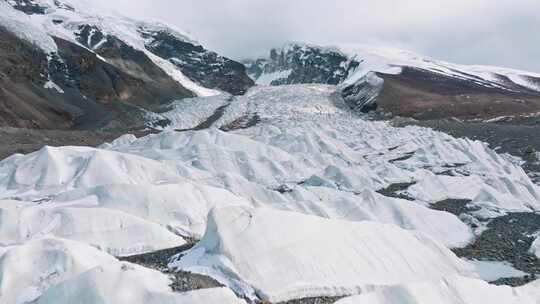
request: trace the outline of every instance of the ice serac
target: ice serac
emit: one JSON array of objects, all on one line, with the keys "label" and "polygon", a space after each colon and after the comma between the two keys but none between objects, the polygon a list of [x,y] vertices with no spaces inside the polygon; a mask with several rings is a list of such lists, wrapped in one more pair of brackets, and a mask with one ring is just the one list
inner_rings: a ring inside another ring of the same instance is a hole
[{"label": "ice serac", "polygon": [[50,287],[80,274],[103,263],[110,263],[116,261],[113,257],[86,244],[50,237],[30,241],[22,245],[15,245],[7,248],[4,252],[0,251],[0,303],[15,303],[20,304],[32,302]]},{"label": "ice serac", "polygon": [[[160,133],[139,137],[127,134],[98,148],[78,147],[46,147],[28,155],[16,154],[0,162],[0,255],[47,237],[59,237],[83,243],[95,253],[123,256],[180,246],[188,239],[203,239],[192,250],[179,256],[171,266],[212,276],[242,295],[274,301],[329,295],[348,295],[381,290],[394,285],[424,284],[438,293],[438,282],[454,275],[476,277],[471,264],[458,258],[448,249],[468,245],[474,237],[473,231],[461,219],[478,218],[479,231],[493,217],[511,212],[532,212],[540,210],[540,190],[523,171],[517,158],[497,153],[481,142],[457,138],[422,127],[395,128],[389,122],[368,120],[348,107],[334,86],[310,84],[251,88],[245,95],[201,97],[175,102],[166,116],[174,123]],[[123,263],[101,263],[99,257],[85,254],[90,267],[38,290],[41,303],[72,303],[74,297],[90,301],[122,302],[108,284],[116,283],[124,290],[130,281],[137,289],[135,303],[144,298],[161,303],[181,303],[180,294],[171,295],[165,275]],[[467,200],[468,218],[440,210],[439,203],[447,199]],[[237,301],[226,288],[214,296]],[[17,290],[9,293],[14,297],[38,298]],[[15,261],[9,259],[7,268],[12,274]],[[198,302],[210,302],[202,292]],[[36,255],[46,256],[41,249]]]},{"label": "ice serac", "polygon": [[437,280],[444,276],[458,274],[475,277],[472,267],[461,260],[441,244],[421,233],[408,231],[389,225],[372,222],[355,223],[347,221],[329,220],[318,217],[264,208],[227,207],[213,210],[210,214],[207,230],[201,242],[186,254],[182,254],[170,266],[179,269],[214,274],[219,278],[227,278],[229,287],[272,302],[279,302],[299,298],[355,294],[372,288],[408,282]]},{"label": "ice serac", "polygon": [[[176,170],[157,161],[133,155],[85,147],[54,147],[46,146],[38,151],[25,155],[15,155],[0,162],[0,188],[2,192],[1,197],[32,195],[44,196],[79,187],[91,187],[116,183],[121,184],[136,184],[147,183],[154,184],[167,181],[176,181],[181,179]],[[106,176],[103,172],[107,172]]]},{"label": "ice serac", "polygon": [[96,207],[119,211],[132,215],[150,222],[159,224],[172,230],[176,233],[186,237],[198,239],[203,236],[206,225],[207,214],[213,207],[231,205],[250,205],[249,199],[235,195],[231,192],[224,189],[187,181],[177,183],[157,185],[139,185],[117,184],[106,185],[90,188],[83,188],[63,193],[54,198],[54,202],[60,204],[69,202],[73,205],[78,203],[82,206],[88,200],[95,201]]},{"label": "ice serac", "polygon": [[132,255],[180,246],[186,243],[184,239],[174,234],[161,225],[132,215],[128,213],[84,204],[65,206],[58,204],[51,206],[36,206],[32,203],[26,204],[2,201],[0,212],[3,221],[2,226],[7,228],[0,233],[4,245],[12,245],[27,242],[33,239],[51,235],[62,238],[83,242],[116,256]]},{"label": "ice serac", "polygon": [[540,237],[538,236],[536,236],[536,237],[532,244],[531,245],[530,252],[535,255],[535,256],[540,258]]},{"label": "ice serac", "polygon": [[106,253],[86,244],[53,237],[46,237],[32,240],[25,243],[4,248],[0,252],[0,302],[20,304],[38,303],[42,304],[75,303],[89,304],[102,303],[172,303],[221,303],[240,304],[245,302],[236,297],[231,291],[225,288],[217,288],[185,293],[174,293],[170,287],[170,278],[160,272],[129,263],[119,261]]},{"label": "ice serac", "polygon": [[538,300],[537,295],[530,291],[535,283],[532,283],[527,286],[518,288],[514,288],[507,286],[499,286],[491,285],[483,281],[474,279],[457,276],[452,276],[433,282],[413,283],[389,287],[376,291],[356,296],[345,298],[336,302],[336,304],[355,304],[359,303],[382,304],[429,304],[433,303],[448,304],[475,304],[494,303],[517,304],[536,304]]}]

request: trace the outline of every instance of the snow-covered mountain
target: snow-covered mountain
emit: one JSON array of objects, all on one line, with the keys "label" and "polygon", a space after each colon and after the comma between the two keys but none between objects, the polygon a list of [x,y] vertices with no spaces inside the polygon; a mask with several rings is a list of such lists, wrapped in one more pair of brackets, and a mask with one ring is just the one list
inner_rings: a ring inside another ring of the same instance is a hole
[{"label": "snow-covered mountain", "polygon": [[0,123],[11,126],[44,128],[95,127],[119,128],[136,124],[145,118],[147,110],[155,110],[161,105],[184,97],[213,95],[222,90],[236,95],[244,93],[253,83],[246,74],[243,65],[206,49],[185,34],[169,26],[156,22],[135,20],[97,8],[90,0],[1,0],[0,5],[0,34],[3,42],[0,47],[3,96],[3,102],[8,105],[2,112]]},{"label": "snow-covered mountain", "polygon": [[327,47],[306,44],[292,43],[280,48],[272,49],[268,58],[245,61],[249,75],[260,85],[271,85],[315,83],[342,85],[342,94],[352,107],[365,112],[379,108],[386,113],[423,119],[455,117],[469,119],[482,118],[487,119],[502,116],[534,115],[540,112],[540,74],[497,67],[459,65],[437,60],[402,50],[350,45]]}]

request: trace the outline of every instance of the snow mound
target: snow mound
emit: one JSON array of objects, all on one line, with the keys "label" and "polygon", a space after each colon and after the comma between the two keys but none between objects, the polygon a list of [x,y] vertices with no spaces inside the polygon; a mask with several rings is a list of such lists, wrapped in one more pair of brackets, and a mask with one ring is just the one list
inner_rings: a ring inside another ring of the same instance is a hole
[{"label": "snow mound", "polygon": [[178,234],[192,238],[201,238],[204,232],[208,212],[214,207],[232,205],[249,205],[250,203],[247,199],[236,195],[224,189],[191,182],[178,183],[146,186],[136,185],[116,184],[100,186],[93,188],[83,188],[61,194],[55,198],[54,203],[59,204],[69,203],[71,205],[75,204],[84,205],[90,202],[101,208],[117,210],[172,229]]},{"label": "snow mound", "polygon": [[157,271],[148,269],[134,264],[123,262],[116,262],[98,266],[48,289],[36,302],[36,304],[67,304],[76,303],[87,304],[102,303],[106,304],[121,303],[148,304],[172,304],[181,303],[196,304],[211,303],[240,304],[245,302],[237,298],[228,288],[214,288],[181,293],[172,292],[169,286],[170,282],[169,277]]},{"label": "snow mound", "polygon": [[446,275],[461,274],[475,277],[471,266],[456,257],[453,253],[437,242],[421,233],[403,230],[394,226],[371,222],[354,223],[346,221],[328,220],[317,217],[263,208],[227,207],[211,211],[206,233],[200,243],[186,254],[178,257],[170,266],[177,269],[214,274],[219,278],[228,278],[227,285],[252,297],[254,292],[265,301],[277,302],[306,297],[337,296],[358,293],[369,288],[408,282],[437,280]]},{"label": "snow mound", "polygon": [[114,258],[85,244],[61,239],[47,237],[30,241],[22,245],[7,247],[5,252],[0,254],[0,302],[21,304],[30,302],[38,297],[51,286],[71,278],[100,264],[114,262]]},{"label": "snow mound", "polygon": [[54,205],[44,204],[13,208],[1,206],[0,213],[3,220],[2,226],[9,228],[1,232],[2,242],[6,245],[21,243],[48,235],[53,235],[57,237],[84,242],[116,256],[122,256],[142,253],[184,245],[184,239],[174,234],[158,224],[147,221],[124,212],[92,206],[63,204]]},{"label": "snow mound", "polygon": [[88,304],[103,303],[229,303],[245,303],[236,297],[231,291],[225,288],[217,288],[185,293],[174,293],[169,286],[171,282],[168,276],[157,271],[148,269],[137,265],[118,261],[113,257],[97,249],[82,243],[51,237],[46,237],[29,241],[22,245],[6,246],[4,251],[0,251],[0,303],[24,304],[35,303],[45,304],[74,303]]},{"label": "snow mound", "polygon": [[[228,134],[215,130],[147,137],[129,145],[110,147],[114,150],[126,151],[153,158],[157,153],[144,146],[159,148],[158,142],[165,140],[174,141],[173,137],[182,137],[182,144],[167,148],[181,151],[183,161],[190,161],[194,165],[215,175],[226,171],[241,175],[248,180],[274,188],[280,184],[303,183],[313,177],[334,188],[358,193],[365,189],[378,190],[393,183],[416,182],[409,191],[418,200],[427,204],[450,198],[467,198],[476,203],[513,211],[539,210],[540,192],[538,186],[533,184],[521,167],[505,155],[499,155],[484,143],[467,139],[456,139],[446,134],[419,127],[394,128],[385,122],[366,121],[350,112],[334,94],[335,87],[320,85],[295,85],[274,87],[257,87],[250,90],[246,95],[238,97],[224,110],[223,116],[214,123],[213,127],[227,126],[241,117],[259,116],[260,122],[253,127],[233,131]],[[198,104],[204,104],[203,100],[189,104],[189,112],[198,112],[197,117],[210,117],[214,112]],[[277,153],[262,155],[253,146],[260,150],[269,146],[285,152],[279,160],[273,159],[266,161],[265,157],[276,157]],[[458,176],[446,176],[441,173],[455,167]],[[166,156],[161,150],[159,157],[178,160],[178,154]],[[212,163],[217,154],[227,156],[221,158],[217,166]],[[211,141],[211,146],[200,139],[204,137]],[[169,115],[182,115],[173,111]],[[189,144],[197,144],[197,149]]]},{"label": "snow mound", "polygon": [[176,181],[180,178],[175,169],[153,160],[132,155],[85,147],[61,147],[59,148],[46,146],[40,150],[23,156],[19,155],[0,162],[0,197],[30,195],[39,195],[43,196],[79,187],[90,187],[115,183],[134,184],[161,183],[167,181]]},{"label": "snow mound", "polygon": [[493,303],[516,304],[534,304],[538,303],[538,298],[531,292],[522,287],[518,288],[514,288],[507,286],[499,286],[491,285],[483,281],[457,276],[452,276],[436,282],[425,282],[408,284],[389,287],[369,293],[350,297],[340,300],[335,304],[355,304],[359,303],[382,304],[430,304],[434,303],[443,304],[476,304]]}]

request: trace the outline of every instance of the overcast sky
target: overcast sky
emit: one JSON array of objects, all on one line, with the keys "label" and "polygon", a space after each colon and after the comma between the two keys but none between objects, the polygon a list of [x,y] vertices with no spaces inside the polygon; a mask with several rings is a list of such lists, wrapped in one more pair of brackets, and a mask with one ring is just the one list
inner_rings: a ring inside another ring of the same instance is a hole
[{"label": "overcast sky", "polygon": [[354,43],[402,48],[432,57],[458,63],[497,65],[540,72],[540,0],[323,0],[98,0],[126,15],[156,19],[173,24],[189,33],[208,48],[237,59],[265,54],[271,47],[279,46],[288,41],[301,41],[325,45],[348,44]]}]

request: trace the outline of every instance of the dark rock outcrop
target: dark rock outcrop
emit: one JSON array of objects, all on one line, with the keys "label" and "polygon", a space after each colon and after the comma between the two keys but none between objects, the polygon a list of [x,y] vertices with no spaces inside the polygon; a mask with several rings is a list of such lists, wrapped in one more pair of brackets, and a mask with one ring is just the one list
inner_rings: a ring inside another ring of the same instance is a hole
[{"label": "dark rock outcrop", "polygon": [[45,14],[47,7],[44,6],[37,3],[32,0],[11,0],[9,1],[12,6],[12,7],[29,15],[38,14]]},{"label": "dark rock outcrop", "polygon": [[253,79],[258,79],[261,75],[287,71],[282,78],[275,79],[271,81],[270,85],[316,83],[336,85],[344,81],[359,64],[355,59],[351,59],[337,50],[327,49],[313,46],[298,44],[291,44],[281,49],[272,49],[270,52],[270,57],[266,59],[259,59],[252,61],[243,61],[247,67],[248,73]]},{"label": "dark rock outcrop", "polygon": [[143,36],[147,39],[146,48],[156,55],[168,60],[179,68],[186,76],[208,88],[218,89],[236,95],[241,95],[254,85],[253,80],[247,76],[245,67],[240,63],[219,55],[215,52],[209,51],[197,44],[186,39],[182,39],[166,31],[156,31],[144,28],[139,29]]}]

